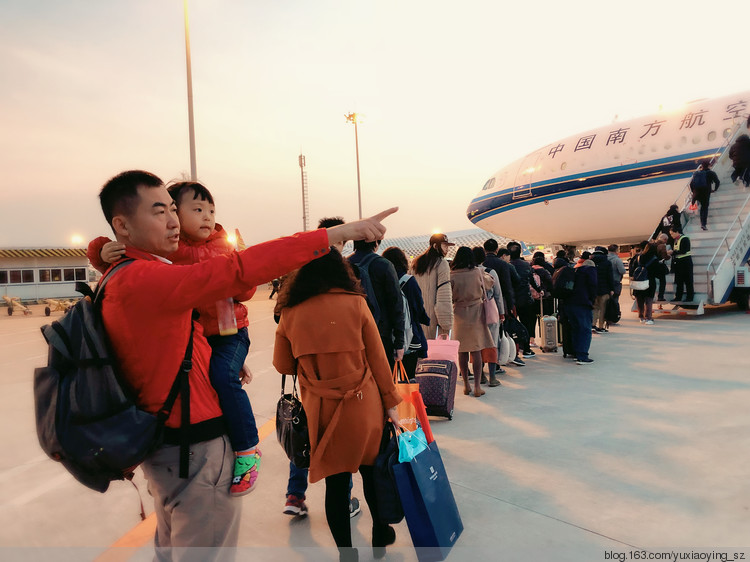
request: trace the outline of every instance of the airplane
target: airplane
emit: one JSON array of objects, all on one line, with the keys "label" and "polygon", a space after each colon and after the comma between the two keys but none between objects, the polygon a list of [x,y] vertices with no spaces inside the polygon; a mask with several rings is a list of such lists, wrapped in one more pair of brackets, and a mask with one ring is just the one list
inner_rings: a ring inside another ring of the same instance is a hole
[{"label": "airplane", "polygon": [[693,101],[679,109],[611,124],[552,142],[502,168],[489,178],[467,209],[467,218],[478,227],[501,236],[538,243],[585,247],[610,243],[633,244],[649,238],[659,220],[685,189],[700,161],[715,157],[747,119],[750,91],[729,96]]}]

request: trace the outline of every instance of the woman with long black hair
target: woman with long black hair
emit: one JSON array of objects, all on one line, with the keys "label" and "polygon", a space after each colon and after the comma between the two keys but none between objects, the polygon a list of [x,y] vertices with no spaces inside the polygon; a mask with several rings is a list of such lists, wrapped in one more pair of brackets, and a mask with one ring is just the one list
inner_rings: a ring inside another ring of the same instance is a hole
[{"label": "woman with long black hair", "polygon": [[309,475],[311,483],[325,478],[326,486],[325,502],[326,518],[342,560],[357,560],[358,553],[352,546],[349,506],[349,486],[352,472],[359,471],[362,476],[364,494],[373,519],[372,544],[375,557],[385,556],[385,547],[395,541],[395,529],[380,521],[376,502],[373,469],[387,415],[398,426],[399,422],[396,406],[401,400],[394,385],[389,365],[378,330],[361,288],[349,265],[335,249],[330,253],[309,263],[290,275],[283,285],[277,301],[280,319],[276,334],[273,363],[279,373],[299,376],[302,403],[307,414],[311,448]]}]

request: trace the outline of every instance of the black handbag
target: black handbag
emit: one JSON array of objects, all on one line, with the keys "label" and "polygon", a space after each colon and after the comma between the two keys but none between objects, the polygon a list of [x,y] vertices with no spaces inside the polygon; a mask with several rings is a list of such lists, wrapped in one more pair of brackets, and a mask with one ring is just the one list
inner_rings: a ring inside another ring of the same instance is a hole
[{"label": "black handbag", "polygon": [[405,517],[393,473],[393,466],[399,462],[398,434],[392,423],[387,421],[384,428],[379,451],[374,463],[373,475],[380,522],[390,524],[398,523]]},{"label": "black handbag", "polygon": [[285,381],[286,375],[282,375],[281,397],[278,402],[276,413],[276,429],[277,439],[292,463],[298,468],[309,468],[310,462],[310,444],[306,414],[297,393],[296,375],[292,375],[293,387],[291,394],[285,394]]}]

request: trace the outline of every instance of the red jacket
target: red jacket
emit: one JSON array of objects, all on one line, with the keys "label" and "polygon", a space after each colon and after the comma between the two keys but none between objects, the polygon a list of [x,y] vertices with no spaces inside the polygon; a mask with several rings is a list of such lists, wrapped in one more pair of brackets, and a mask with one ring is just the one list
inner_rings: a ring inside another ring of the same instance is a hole
[{"label": "red jacket", "polygon": [[[226,232],[220,224],[216,224],[215,229],[207,240],[199,242],[190,241],[181,236],[178,250],[166,258],[175,264],[180,265],[191,265],[213,257],[235,253],[235,249],[227,239]],[[219,335],[218,321],[215,303],[197,308],[200,315],[199,321],[203,328],[204,336]],[[251,299],[257,288],[253,287],[234,296],[234,310],[238,329],[249,326],[247,308],[241,303]],[[101,259],[101,248],[111,240],[105,237],[98,237],[90,242],[88,249],[87,256],[94,267],[102,273],[107,270],[110,265]]]},{"label": "red jacket", "polygon": [[[139,406],[154,414],[164,403],[184,355],[190,329],[191,313],[194,308],[208,306],[229,294],[239,294],[297,268],[329,251],[327,232],[322,229],[255,245],[243,251],[213,258],[191,265],[169,265],[148,253],[128,247],[125,254],[136,261],[117,273],[108,283],[102,310],[105,327],[124,376],[135,391]],[[193,367],[190,373],[191,424],[222,416],[218,398],[209,380],[208,371],[211,349],[197,324],[194,336]],[[179,427],[179,399],[167,423],[168,427]]]}]

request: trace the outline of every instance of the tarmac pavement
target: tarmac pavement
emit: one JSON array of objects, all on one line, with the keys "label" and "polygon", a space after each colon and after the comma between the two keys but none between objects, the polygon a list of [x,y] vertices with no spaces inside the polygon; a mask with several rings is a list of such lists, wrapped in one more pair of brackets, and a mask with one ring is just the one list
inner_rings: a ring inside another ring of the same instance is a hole
[{"label": "tarmac pavement", "polygon": [[[541,354],[499,377],[503,385],[476,399],[458,392],[453,421],[433,417],[431,425],[442,454],[465,529],[451,553],[449,560],[522,560],[585,561],[657,559],[750,560],[750,354],[747,350],[750,317],[731,306],[708,310],[704,317],[658,318],[653,326],[641,325],[629,311],[609,333],[594,335],[591,349],[592,365],[581,366],[557,353]],[[151,560],[153,517],[140,523],[137,493],[129,482],[115,482],[104,496],[79,485],[63,468],[47,458],[38,446],[35,430],[32,387],[33,368],[46,362],[46,347],[38,328],[61,314],[45,319],[42,306],[34,306],[32,316],[0,316],[0,437],[4,454],[0,458],[0,560]],[[281,381],[271,364],[275,325],[268,291],[262,288],[249,304],[251,348],[247,362],[255,376],[247,387],[262,437],[263,460],[257,489],[245,497],[237,560],[336,560],[336,551],[324,518],[324,483],[311,484],[307,498],[310,516],[296,519],[282,514],[289,464],[275,439],[272,422]],[[362,513],[353,520],[353,541],[363,561],[373,559],[369,545],[370,518],[364,500]],[[397,542],[388,549],[388,561],[416,561],[405,521],[396,526]],[[136,480],[148,512],[153,511],[140,470]],[[354,495],[363,500],[360,479],[354,476]],[[627,295],[622,297],[622,310],[629,310]]]}]

